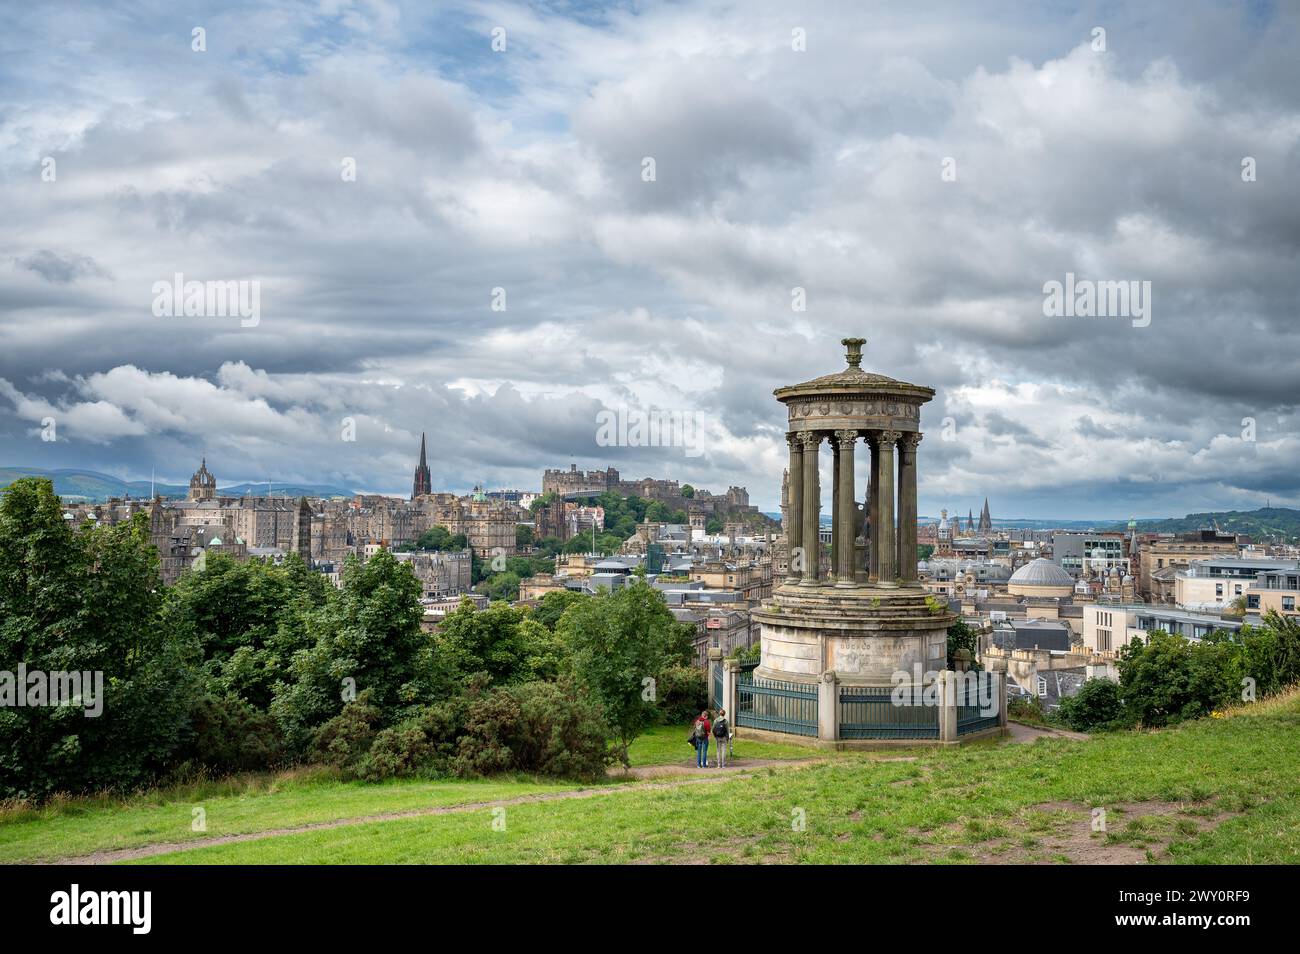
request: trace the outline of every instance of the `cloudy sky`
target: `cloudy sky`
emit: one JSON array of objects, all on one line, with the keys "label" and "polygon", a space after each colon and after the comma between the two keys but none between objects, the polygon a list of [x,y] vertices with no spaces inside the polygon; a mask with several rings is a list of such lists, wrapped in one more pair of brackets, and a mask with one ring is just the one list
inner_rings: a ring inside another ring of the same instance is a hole
[{"label": "cloudy sky", "polygon": [[[86,467],[130,478],[187,479],[203,453],[222,484],[273,478],[408,493],[421,431],[429,432],[434,489],[538,487],[544,466],[617,467],[626,475],[673,477],[716,489],[741,483],[766,510],[776,507],[784,458],[783,416],[771,390],[842,367],[842,336],[866,336],[865,367],[937,389],[923,416],[921,511],[978,509],[987,494],[994,516],[1127,518],[1300,502],[1300,7],[1293,3],[887,3],[465,4],[377,1],[2,4],[0,25],[0,466]],[[1077,279],[1151,282],[1151,318],[1045,316],[1044,283]],[[597,446],[600,409],[697,414],[703,448]],[[259,315],[157,316],[155,284],[181,273],[188,282],[257,282]],[[792,307],[792,288],[806,289],[806,310]]]}]

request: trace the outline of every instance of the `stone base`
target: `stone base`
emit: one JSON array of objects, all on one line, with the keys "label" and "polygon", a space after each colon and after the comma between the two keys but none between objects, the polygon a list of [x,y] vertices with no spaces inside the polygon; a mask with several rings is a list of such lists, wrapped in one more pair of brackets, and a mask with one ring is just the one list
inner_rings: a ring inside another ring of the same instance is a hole
[{"label": "stone base", "polygon": [[862,750],[923,748],[960,745],[979,740],[1000,738],[1009,734],[1009,730],[999,726],[967,734],[951,741],[934,738],[908,739],[849,739],[823,740],[819,738],[747,727],[735,727],[736,738],[790,745],[804,746],[811,750],[855,751]]},{"label": "stone base", "polygon": [[772,599],[751,614],[760,624],[762,655],[755,677],[817,684],[824,673],[833,671],[842,685],[893,686],[895,672],[906,671],[914,682],[916,673],[935,673],[947,668],[947,629],[957,618],[946,611],[938,615],[930,611],[926,592],[918,585],[884,587],[870,584],[846,589],[828,583],[816,586],[784,585],[775,590]]}]

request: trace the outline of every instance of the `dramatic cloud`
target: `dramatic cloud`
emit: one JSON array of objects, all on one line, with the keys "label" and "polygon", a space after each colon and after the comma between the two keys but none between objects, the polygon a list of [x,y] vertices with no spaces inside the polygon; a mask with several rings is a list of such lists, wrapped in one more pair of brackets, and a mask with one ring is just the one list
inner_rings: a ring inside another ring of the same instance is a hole
[{"label": "dramatic cloud", "polygon": [[[744,483],[757,504],[775,510],[785,449],[773,388],[838,368],[841,336],[865,334],[867,367],[937,388],[922,420],[921,509],[977,510],[987,494],[995,516],[1122,517],[1300,501],[1296,420],[1300,290],[1300,12],[1287,4],[1168,3],[1128,13],[1111,5],[899,4],[652,3],[617,9],[338,1],[287,3],[152,3],[78,9],[10,5],[0,12],[0,428],[6,465],[82,467],[183,482],[203,453],[223,483],[270,478],[406,492],[421,432],[428,431],[436,486],[538,486],[544,466],[618,467],[630,476],[666,476],[717,489]],[[1045,283],[1151,282],[1151,319],[1046,317]],[[700,454],[679,447],[599,447],[595,423],[599,410],[689,412],[701,428]],[[155,316],[154,284],[256,282],[259,315]],[[807,310],[792,311],[793,288],[805,290]]]}]

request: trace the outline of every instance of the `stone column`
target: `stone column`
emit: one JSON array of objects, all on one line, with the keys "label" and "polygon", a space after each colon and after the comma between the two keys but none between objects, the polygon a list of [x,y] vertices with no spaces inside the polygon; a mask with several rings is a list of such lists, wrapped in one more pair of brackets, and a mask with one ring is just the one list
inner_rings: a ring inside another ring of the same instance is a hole
[{"label": "stone column", "polygon": [[819,528],[820,495],[819,474],[819,446],[823,438],[821,433],[814,431],[800,431],[799,436],[803,443],[803,514],[802,543],[804,550],[804,567],[802,577],[802,585],[813,586],[818,585],[820,574],[820,551]]},{"label": "stone column", "polygon": [[917,476],[916,461],[917,447],[923,435],[917,433],[907,433],[899,441],[898,539],[897,543],[898,561],[898,579],[903,586],[915,585],[917,580]]},{"label": "stone column", "polygon": [[833,432],[829,441],[832,451],[832,485],[831,502],[832,518],[831,551],[830,568],[827,577],[828,584],[836,584],[840,566],[839,557],[842,544],[842,538],[840,516],[840,489],[841,483],[840,460],[841,455],[839,443]]},{"label": "stone column", "polygon": [[854,559],[855,513],[855,445],[858,435],[856,430],[835,431],[836,456],[836,491],[833,520],[835,531],[841,543],[835,554],[835,579],[837,587],[848,588],[856,586]]},{"label": "stone column", "polygon": [[871,464],[870,470],[871,474],[868,490],[868,500],[867,504],[870,533],[868,540],[868,550],[867,569],[869,582],[875,583],[879,577],[879,530],[880,524],[879,501],[879,443],[875,432],[867,435],[867,444],[870,450]]},{"label": "stone column", "polygon": [[795,553],[802,545],[803,507],[803,467],[802,462],[803,444],[797,433],[791,432],[786,435],[789,451],[789,476],[787,510],[788,519],[787,536],[787,555],[789,563],[785,583],[794,584],[800,581],[801,574],[795,567]]},{"label": "stone column", "polygon": [[895,567],[896,558],[894,500],[894,453],[895,443],[901,435],[896,431],[880,431],[878,435],[877,497],[877,509],[879,516],[877,555],[879,585],[886,587],[897,587]]}]

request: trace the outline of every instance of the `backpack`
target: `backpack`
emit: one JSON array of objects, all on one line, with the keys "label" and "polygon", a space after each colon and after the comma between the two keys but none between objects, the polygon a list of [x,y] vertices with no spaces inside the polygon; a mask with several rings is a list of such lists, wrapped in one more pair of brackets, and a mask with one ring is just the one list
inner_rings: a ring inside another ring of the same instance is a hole
[{"label": "backpack", "polygon": [[729,728],[727,719],[724,717],[717,720],[713,725],[713,733],[716,738],[721,739],[725,739],[728,734]]},{"label": "backpack", "polygon": [[708,735],[707,730],[703,721],[697,721],[694,726],[693,733],[693,737],[698,740],[707,739]]}]

